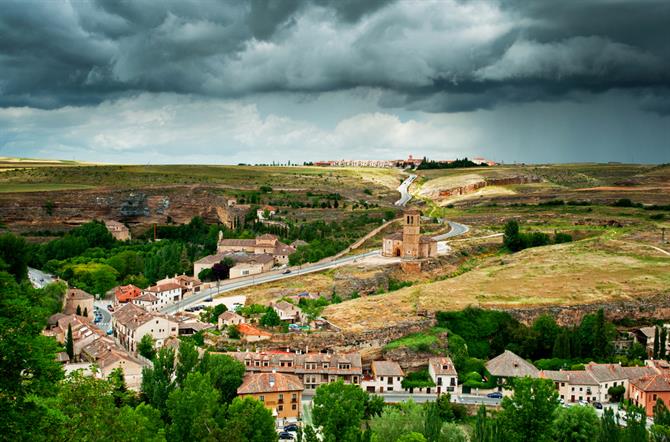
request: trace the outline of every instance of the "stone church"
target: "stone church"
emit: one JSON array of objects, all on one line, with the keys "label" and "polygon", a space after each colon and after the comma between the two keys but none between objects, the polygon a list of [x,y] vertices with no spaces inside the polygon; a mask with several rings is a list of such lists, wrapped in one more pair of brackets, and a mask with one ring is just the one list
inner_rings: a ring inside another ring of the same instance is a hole
[{"label": "stone church", "polygon": [[383,239],[382,255],[389,257],[400,257],[404,259],[420,259],[437,257],[437,241],[427,236],[420,235],[420,226],[421,214],[418,209],[406,209],[403,214],[404,222],[403,230],[385,237]]}]

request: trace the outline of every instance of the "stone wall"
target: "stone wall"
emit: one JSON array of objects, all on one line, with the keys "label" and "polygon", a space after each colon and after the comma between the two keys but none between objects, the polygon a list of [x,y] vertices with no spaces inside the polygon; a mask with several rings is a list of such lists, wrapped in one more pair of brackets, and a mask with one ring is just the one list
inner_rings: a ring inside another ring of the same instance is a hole
[{"label": "stone wall", "polygon": [[542,181],[541,178],[533,176],[513,176],[515,177],[495,178],[488,178],[463,186],[456,187],[448,189],[439,190],[439,197],[442,198],[464,195],[472,193],[486,186],[503,186],[512,185],[533,183]]},{"label": "stone wall", "polygon": [[548,314],[555,318],[558,324],[563,326],[578,325],[585,314],[593,314],[603,307],[606,318],[613,321],[627,319],[638,321],[661,319],[670,319],[670,294],[660,294],[653,297],[647,297],[643,300],[602,303],[568,306],[533,307],[518,309],[504,309],[520,322],[529,325],[538,317],[544,314]]}]

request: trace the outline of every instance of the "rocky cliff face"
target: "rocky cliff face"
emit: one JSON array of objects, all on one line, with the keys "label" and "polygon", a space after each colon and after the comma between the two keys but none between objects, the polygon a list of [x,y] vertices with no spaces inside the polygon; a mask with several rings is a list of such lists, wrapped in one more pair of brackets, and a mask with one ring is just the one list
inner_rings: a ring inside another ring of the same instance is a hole
[{"label": "rocky cliff face", "polygon": [[555,318],[558,324],[564,326],[578,325],[585,315],[595,313],[602,307],[607,319],[615,321],[626,319],[637,321],[661,319],[670,319],[670,294],[660,294],[654,297],[648,297],[643,300],[625,301],[569,306],[532,307],[520,309],[504,309],[522,323],[529,325],[538,317],[544,314],[548,314]]},{"label": "rocky cliff face", "polygon": [[486,178],[479,181],[462,186],[439,190],[439,197],[442,198],[465,195],[476,191],[484,187],[491,186],[502,186],[524,184],[534,183],[542,181],[541,178],[533,176],[513,176],[515,177],[495,178]]},{"label": "rocky cliff face", "polygon": [[229,211],[226,199],[209,188],[189,186],[163,188],[148,188],[129,190],[100,189],[80,191],[38,192],[14,194],[0,194],[0,221],[14,230],[23,231],[46,229],[58,230],[80,224],[95,219],[112,219],[126,223],[133,227],[147,226],[153,223],[165,223],[169,218],[176,223],[185,223],[195,216],[201,216],[211,222],[226,222],[225,218]]}]

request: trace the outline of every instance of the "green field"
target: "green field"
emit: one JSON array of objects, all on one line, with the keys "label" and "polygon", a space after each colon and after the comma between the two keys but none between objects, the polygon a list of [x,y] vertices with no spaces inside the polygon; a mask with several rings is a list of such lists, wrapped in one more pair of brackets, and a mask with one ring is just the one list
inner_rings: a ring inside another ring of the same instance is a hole
[{"label": "green field", "polygon": [[88,185],[66,184],[39,183],[37,184],[32,184],[28,183],[24,184],[18,184],[12,183],[8,184],[4,183],[0,183],[0,193],[14,193],[37,192],[62,191],[65,190],[81,190],[94,188],[96,186]]}]

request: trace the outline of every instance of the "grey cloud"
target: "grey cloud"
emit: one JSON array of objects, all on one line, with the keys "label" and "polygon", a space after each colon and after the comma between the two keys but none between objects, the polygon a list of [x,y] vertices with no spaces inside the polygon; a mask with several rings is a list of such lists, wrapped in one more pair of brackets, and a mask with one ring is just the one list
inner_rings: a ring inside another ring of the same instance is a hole
[{"label": "grey cloud", "polygon": [[[501,103],[572,99],[581,93],[596,94],[616,88],[650,96],[670,86],[670,59],[667,24],[670,20],[670,4],[662,0],[625,3],[595,0],[470,2],[413,2],[337,0],[252,0],[248,2],[204,2],[192,0],[140,1],[101,0],[71,3],[6,1],[0,19],[0,106],[29,106],[47,108],[95,103],[140,92],[163,92],[224,97],[240,97],[257,93],[317,93],[365,87],[382,90],[380,105],[439,113],[489,109]],[[648,100],[647,111],[663,112],[663,100]]]}]

